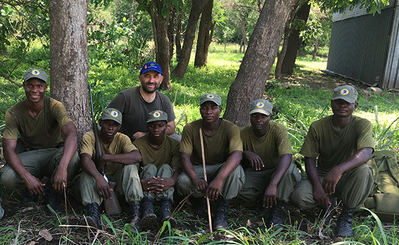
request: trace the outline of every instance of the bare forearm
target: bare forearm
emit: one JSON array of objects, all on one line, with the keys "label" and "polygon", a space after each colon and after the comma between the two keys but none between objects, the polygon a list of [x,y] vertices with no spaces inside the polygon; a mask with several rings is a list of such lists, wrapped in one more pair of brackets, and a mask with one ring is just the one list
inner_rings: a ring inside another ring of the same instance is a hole
[{"label": "bare forearm", "polygon": [[305,168],[309,179],[312,183],[314,187],[321,187],[321,183],[317,172],[316,165],[316,160],[313,158],[309,158],[305,157]]},{"label": "bare forearm", "polygon": [[100,176],[102,176],[100,172],[97,169],[95,164],[89,155],[83,154],[81,156],[81,166],[83,170],[84,171],[88,174],[96,178]]},{"label": "bare forearm", "polygon": [[168,135],[171,135],[175,133],[175,125],[173,121],[169,122],[168,122],[166,126],[166,131],[164,132]]},{"label": "bare forearm", "polygon": [[292,155],[290,154],[285,154],[287,155],[282,155],[280,158],[279,163],[272,179],[270,182],[270,184],[274,185],[278,185],[278,184],[283,176],[286,172],[289,167],[292,160]]},{"label": "bare forearm", "polygon": [[103,160],[105,161],[109,161],[124,164],[126,165],[135,164],[141,161],[141,154],[136,150],[133,151],[128,153],[120,154],[104,154],[103,156]]},{"label": "bare forearm", "polygon": [[371,157],[373,152],[373,149],[371,148],[362,148],[346,161],[333,168],[335,168],[342,173],[359,166],[363,164],[368,161]]},{"label": "bare forearm", "polygon": [[192,180],[198,178],[198,177],[195,171],[194,170],[193,166],[190,159],[190,155],[183,153],[182,154],[182,165],[185,172],[190,178]]},{"label": "bare forearm", "polygon": [[29,173],[23,165],[20,159],[15,152],[16,144],[16,140],[3,140],[2,143],[4,152],[4,156],[6,161],[15,172],[23,179],[24,179],[25,175]]},{"label": "bare forearm", "polygon": [[60,161],[59,167],[62,168],[67,168],[70,161],[75,153],[77,149],[77,132],[76,128],[72,122],[68,123],[62,127],[62,131],[65,136],[64,143],[64,148],[63,155]]},{"label": "bare forearm", "polygon": [[217,178],[221,178],[223,180],[229,176],[231,172],[235,170],[235,168],[239,165],[242,158],[242,152],[240,151],[236,151],[232,152],[226,161],[225,165],[223,167],[219,172],[217,176]]}]

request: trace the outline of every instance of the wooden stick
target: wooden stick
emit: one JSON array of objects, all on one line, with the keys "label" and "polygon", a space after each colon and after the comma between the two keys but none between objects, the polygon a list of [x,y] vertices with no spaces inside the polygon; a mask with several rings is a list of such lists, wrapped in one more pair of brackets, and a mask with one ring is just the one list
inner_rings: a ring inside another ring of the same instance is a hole
[{"label": "wooden stick", "polygon": [[[202,132],[202,128],[199,129],[201,147],[202,161],[204,177],[204,179],[207,183],[206,165],[204,147],[203,136]],[[205,195],[206,196],[207,208],[208,214],[208,218],[210,230],[211,234],[213,232],[212,225],[212,223],[211,210],[209,197]]]}]

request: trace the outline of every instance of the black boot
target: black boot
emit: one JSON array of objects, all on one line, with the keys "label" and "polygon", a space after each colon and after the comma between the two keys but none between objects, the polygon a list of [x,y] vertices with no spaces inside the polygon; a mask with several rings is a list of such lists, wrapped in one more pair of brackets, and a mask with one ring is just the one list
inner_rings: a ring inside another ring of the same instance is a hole
[{"label": "black boot", "polygon": [[219,198],[216,202],[216,209],[214,213],[215,215],[214,221],[213,222],[214,230],[222,229],[227,229],[228,226],[227,221],[227,214],[228,204],[227,200],[226,200],[221,197],[219,197]]},{"label": "black boot", "polygon": [[130,210],[131,214],[131,219],[129,223],[131,224],[131,231],[138,230],[140,218],[140,205],[141,204],[132,202],[133,203],[129,203]]},{"label": "black boot", "polygon": [[57,191],[52,187],[54,186],[50,186],[46,191],[46,195],[47,203],[51,208],[52,210],[49,211],[55,210],[54,211],[57,213],[61,213],[63,209],[63,199],[64,201],[63,193]]},{"label": "black boot", "polygon": [[340,237],[353,237],[352,224],[353,215],[355,210],[354,208],[350,208],[344,207],[337,221],[337,235]]},{"label": "black boot", "polygon": [[99,209],[99,205],[96,203],[92,203],[88,205],[87,206],[87,220],[90,226],[96,227],[96,228],[100,229],[101,227],[101,223]]},{"label": "black boot", "polygon": [[191,197],[190,200],[191,203],[195,213],[198,217],[198,218],[203,219],[207,219],[207,207],[206,200],[204,197],[198,198]]},{"label": "black boot", "polygon": [[146,230],[152,229],[156,229],[157,225],[157,217],[154,212],[154,206],[153,208],[154,200],[153,198],[145,197],[144,197],[142,201],[142,217],[140,227],[141,225],[141,230],[145,231]]},{"label": "black boot", "polygon": [[171,216],[172,210],[173,209],[172,200],[168,199],[162,199],[160,205],[160,219],[162,223],[167,220],[169,219],[169,221],[172,227],[174,227],[177,223],[173,216],[172,218]]},{"label": "black boot", "polygon": [[281,208],[281,204],[279,203],[278,203],[272,207],[271,210],[270,225],[271,225],[277,229],[282,229],[283,227],[282,212]]}]

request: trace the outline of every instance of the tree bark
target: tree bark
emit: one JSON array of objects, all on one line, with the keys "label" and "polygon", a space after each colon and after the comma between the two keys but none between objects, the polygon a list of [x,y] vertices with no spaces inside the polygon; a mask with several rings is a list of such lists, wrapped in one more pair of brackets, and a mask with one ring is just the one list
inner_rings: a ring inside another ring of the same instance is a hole
[{"label": "tree bark", "polygon": [[90,129],[90,120],[88,102],[88,67],[87,34],[87,8],[88,4],[87,0],[52,0],[50,3],[50,73],[51,81],[50,86],[51,96],[64,104],[69,115],[78,129],[78,135],[79,143],[83,134]]},{"label": "tree bark", "polygon": [[[295,61],[297,56],[297,52],[301,44],[300,31],[302,31],[294,26],[290,32],[287,41],[288,42],[286,52],[283,56],[282,64],[281,69],[281,73],[287,75],[291,75],[295,66]],[[304,2],[295,15],[294,21],[297,20],[301,20],[305,22],[305,24],[307,20],[309,15],[311,5],[306,2]]]},{"label": "tree bark", "polygon": [[195,57],[194,66],[197,67],[206,66],[207,62],[208,52],[209,46],[212,40],[213,33],[214,27],[214,23],[212,23],[212,18],[213,0],[209,0],[204,9],[202,13],[200,23],[197,42],[196,53]]},{"label": "tree bark", "polygon": [[179,58],[179,62],[173,71],[174,76],[182,78],[183,77],[187,69],[191,54],[192,46],[195,38],[195,34],[197,23],[203,8],[209,0],[192,0],[192,5],[189,17],[185,34],[183,46],[181,54]]},{"label": "tree bark", "polygon": [[176,25],[176,34],[175,38],[176,54],[176,60],[179,61],[181,53],[182,47],[181,48],[181,43],[182,35],[181,37],[182,27],[182,12],[180,12],[177,14]]},{"label": "tree bark", "polygon": [[147,10],[151,16],[153,32],[154,40],[155,44],[156,62],[161,66],[163,73],[164,78],[160,88],[165,90],[165,89],[169,90],[171,88],[170,77],[170,63],[169,42],[168,33],[169,13],[166,18],[162,16],[162,10],[164,2],[163,0],[153,0],[153,6],[147,6]]},{"label": "tree bark", "polygon": [[169,20],[168,26],[168,30],[169,48],[169,63],[173,56],[174,52],[175,39],[176,31],[176,8],[174,7],[172,7]]},{"label": "tree bark", "polygon": [[264,91],[266,82],[271,68],[274,62],[284,29],[285,24],[297,0],[269,0],[265,2],[254,30],[250,38],[248,46],[235,80],[231,86],[228,94],[226,111],[224,115],[224,118],[233,122],[240,126],[244,126],[248,124],[249,120],[249,105],[251,100],[262,98]]}]

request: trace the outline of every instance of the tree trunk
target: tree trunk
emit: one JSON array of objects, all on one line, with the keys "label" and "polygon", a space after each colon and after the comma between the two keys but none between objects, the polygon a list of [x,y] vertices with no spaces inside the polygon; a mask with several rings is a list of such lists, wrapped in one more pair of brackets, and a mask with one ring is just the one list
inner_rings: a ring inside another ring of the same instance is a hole
[{"label": "tree trunk", "polygon": [[239,24],[242,37],[241,39],[239,52],[242,53],[246,52],[245,51],[245,50],[247,43],[247,35],[245,25],[246,25],[246,21],[244,20],[240,17],[240,21]]},{"label": "tree trunk", "polygon": [[192,5],[185,33],[183,46],[181,54],[179,58],[179,62],[173,71],[174,76],[182,78],[185,73],[190,59],[192,47],[195,37],[195,33],[198,20],[204,6],[210,0],[192,0]]},{"label": "tree trunk", "polygon": [[83,134],[90,129],[90,122],[88,96],[88,68],[87,33],[87,8],[88,4],[87,0],[52,0],[50,3],[50,74],[51,80],[50,84],[51,96],[64,104],[69,115],[78,129],[78,135],[79,143]]},{"label": "tree trunk", "polygon": [[265,2],[254,30],[249,41],[248,47],[241,64],[235,80],[231,86],[228,94],[226,111],[224,115],[224,118],[233,122],[240,126],[244,126],[248,124],[249,120],[249,105],[251,100],[262,98],[264,91],[266,82],[271,68],[274,62],[279,46],[287,19],[297,0],[269,0]]},{"label": "tree trunk", "polygon": [[314,42],[313,47],[312,56],[312,60],[316,60],[316,58],[319,46],[319,41],[317,38]]},{"label": "tree trunk", "polygon": [[[300,30],[294,26],[288,37],[287,41],[288,41],[286,53],[285,54],[282,62],[281,73],[287,75],[291,75],[295,66],[295,61],[297,56],[297,52],[301,44],[300,31],[302,30]],[[294,21],[297,20],[301,20],[305,22],[305,24],[307,20],[309,15],[311,5],[306,2],[304,2],[300,8],[298,10],[295,16]]]},{"label": "tree trunk", "polygon": [[207,62],[208,52],[209,46],[211,42],[214,28],[214,23],[212,23],[212,18],[213,0],[209,0],[204,9],[202,13],[200,23],[197,42],[196,53],[195,57],[194,66],[197,67],[206,66]]},{"label": "tree trunk", "polygon": [[288,38],[290,31],[292,31],[292,29],[290,27],[290,25],[292,21],[294,16],[291,16],[286,25],[285,28],[283,36],[283,44],[281,50],[277,55],[277,59],[275,71],[275,77],[276,79],[280,79],[282,74],[281,70],[282,68],[282,63],[284,59],[284,57],[287,51],[288,45]]},{"label": "tree trunk", "polygon": [[172,7],[169,20],[168,26],[168,30],[169,48],[169,63],[173,56],[174,52],[175,39],[176,29],[176,8],[174,7]]},{"label": "tree trunk", "polygon": [[175,38],[176,52],[176,60],[179,61],[181,53],[182,48],[181,45],[181,39],[182,19],[182,14],[180,10],[178,14],[177,13],[176,26],[176,34]]},{"label": "tree trunk", "polygon": [[155,45],[156,58],[156,62],[161,66],[163,73],[164,78],[161,85],[161,89],[171,89],[170,78],[170,65],[169,42],[168,33],[169,13],[165,19],[162,15],[163,1],[157,0],[153,0],[154,6],[147,6],[147,10],[151,16],[153,32]]}]

